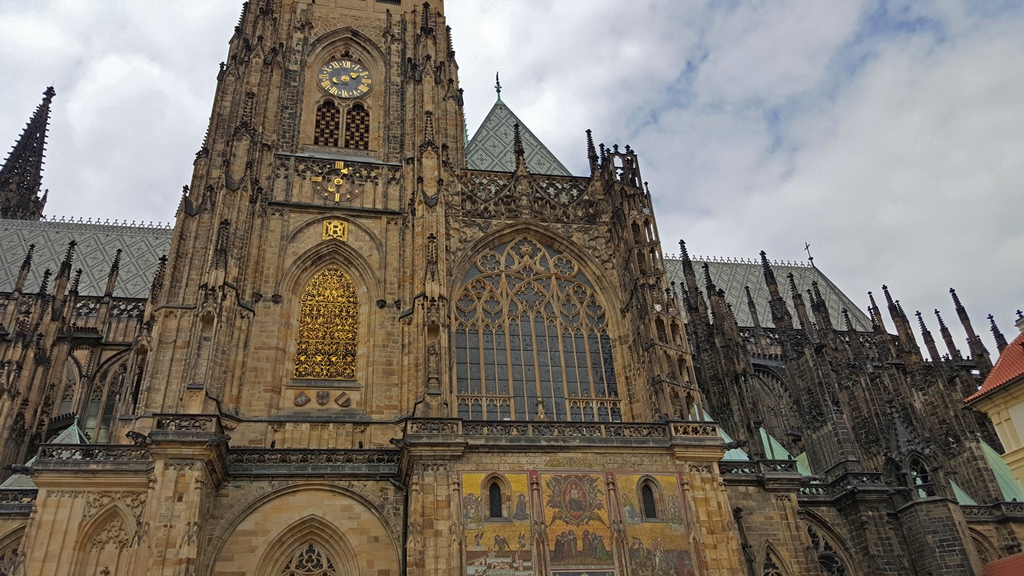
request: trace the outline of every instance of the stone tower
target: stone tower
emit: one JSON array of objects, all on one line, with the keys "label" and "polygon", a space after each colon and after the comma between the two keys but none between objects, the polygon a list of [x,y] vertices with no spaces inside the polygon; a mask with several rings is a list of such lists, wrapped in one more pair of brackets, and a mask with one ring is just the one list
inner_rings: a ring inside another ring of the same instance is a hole
[{"label": "stone tower", "polygon": [[[510,127],[511,172],[469,169],[456,57],[442,3],[372,0],[263,0],[246,3],[221,70],[210,125],[179,207],[168,258],[161,262],[129,345],[90,353],[108,384],[83,435],[61,434],[73,444],[46,444],[32,466],[37,508],[20,550],[29,574],[300,573],[315,566],[330,574],[477,574],[481,567],[509,564],[520,575],[570,568],[624,573],[657,546],[663,561],[713,574],[731,574],[739,567],[739,542],[714,465],[724,450],[716,425],[705,421],[677,295],[668,286],[653,209],[635,151],[587,143],[591,175],[531,174],[518,120]],[[118,255],[107,285],[112,294],[121,262]],[[70,562],[47,552],[57,547],[72,550]],[[76,443],[100,435],[101,451]]]}]

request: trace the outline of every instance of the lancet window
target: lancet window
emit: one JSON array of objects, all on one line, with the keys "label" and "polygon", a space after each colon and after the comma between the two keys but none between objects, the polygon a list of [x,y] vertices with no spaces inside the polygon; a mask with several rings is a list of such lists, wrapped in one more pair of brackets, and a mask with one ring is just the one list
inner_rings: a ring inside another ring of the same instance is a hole
[{"label": "lancet window", "polygon": [[344,147],[354,149],[363,150],[367,150],[369,146],[370,114],[362,104],[356,103],[345,113],[345,126]]},{"label": "lancet window", "polygon": [[641,487],[641,500],[643,515],[644,518],[649,520],[658,518],[657,507],[657,501],[654,489],[650,482],[644,482]]},{"label": "lancet window", "polygon": [[297,379],[337,380],[355,380],[356,354],[358,327],[358,299],[353,282],[339,267],[329,267],[315,274],[306,287],[301,298],[300,316],[296,347],[297,353],[294,375]]},{"label": "lancet window", "polygon": [[605,310],[591,282],[575,259],[525,237],[481,253],[465,277],[456,300],[453,337],[459,417],[476,420],[516,420],[539,419],[586,421],[621,421],[621,409]]},{"label": "lancet window", "polygon": [[108,442],[117,404],[124,387],[127,366],[123,363],[108,371],[104,377],[96,381],[90,390],[85,410],[85,423],[83,430],[94,443],[104,443]]},{"label": "lancet window", "polygon": [[327,100],[317,107],[316,114],[314,136],[314,144],[320,146],[326,146],[337,147],[339,144],[340,122],[341,114],[340,110],[333,101]]}]

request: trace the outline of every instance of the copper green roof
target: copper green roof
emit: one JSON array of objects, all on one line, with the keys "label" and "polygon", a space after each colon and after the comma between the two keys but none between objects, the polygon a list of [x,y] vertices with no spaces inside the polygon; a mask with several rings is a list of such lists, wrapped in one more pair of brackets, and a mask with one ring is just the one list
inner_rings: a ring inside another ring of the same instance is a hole
[{"label": "copper green roof", "polygon": [[1024,502],[1024,491],[1000,455],[986,443],[982,442],[982,446],[988,465],[992,470],[1003,496],[1004,501],[1011,502]]},{"label": "copper green roof", "polygon": [[525,158],[528,171],[534,174],[568,176],[572,175],[554,155],[499,98],[467,145],[467,168],[475,170],[509,172],[515,172],[514,141],[514,125],[519,124],[522,144],[525,151]]}]

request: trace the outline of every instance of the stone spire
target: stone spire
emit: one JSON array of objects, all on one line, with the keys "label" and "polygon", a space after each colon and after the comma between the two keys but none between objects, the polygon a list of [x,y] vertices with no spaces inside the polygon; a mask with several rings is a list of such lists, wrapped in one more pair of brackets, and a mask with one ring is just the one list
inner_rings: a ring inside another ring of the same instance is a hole
[{"label": "stone spire", "polygon": [[27,220],[40,220],[46,200],[46,193],[39,195],[41,190],[46,138],[48,128],[50,105],[55,94],[53,87],[48,87],[44,93],[43,101],[38,107],[0,170],[0,218]]},{"label": "stone spire", "polygon": [[973,328],[965,308],[962,304],[954,288],[950,288],[950,293],[955,305],[958,316],[964,329],[968,337],[968,345],[973,359],[982,375],[982,378],[986,377],[992,366],[987,350]]},{"label": "stone spire", "polygon": [[990,322],[992,334],[996,342],[998,352],[1001,353],[1009,345],[1005,337],[998,327],[992,314],[988,314],[988,319]]}]

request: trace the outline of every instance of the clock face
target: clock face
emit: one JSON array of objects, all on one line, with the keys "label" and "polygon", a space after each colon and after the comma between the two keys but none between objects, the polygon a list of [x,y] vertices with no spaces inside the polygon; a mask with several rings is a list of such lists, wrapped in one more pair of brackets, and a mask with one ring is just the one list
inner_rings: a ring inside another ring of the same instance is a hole
[{"label": "clock face", "polygon": [[336,161],[333,166],[311,180],[317,190],[324,198],[337,202],[349,202],[363,193],[363,186],[356,181],[359,174],[358,170],[354,171],[346,166],[343,161]]},{"label": "clock face", "polygon": [[369,72],[359,64],[350,60],[341,59],[330,62],[321,68],[318,78],[320,86],[324,91],[340,98],[353,98],[361,96],[369,92],[372,82]]}]

